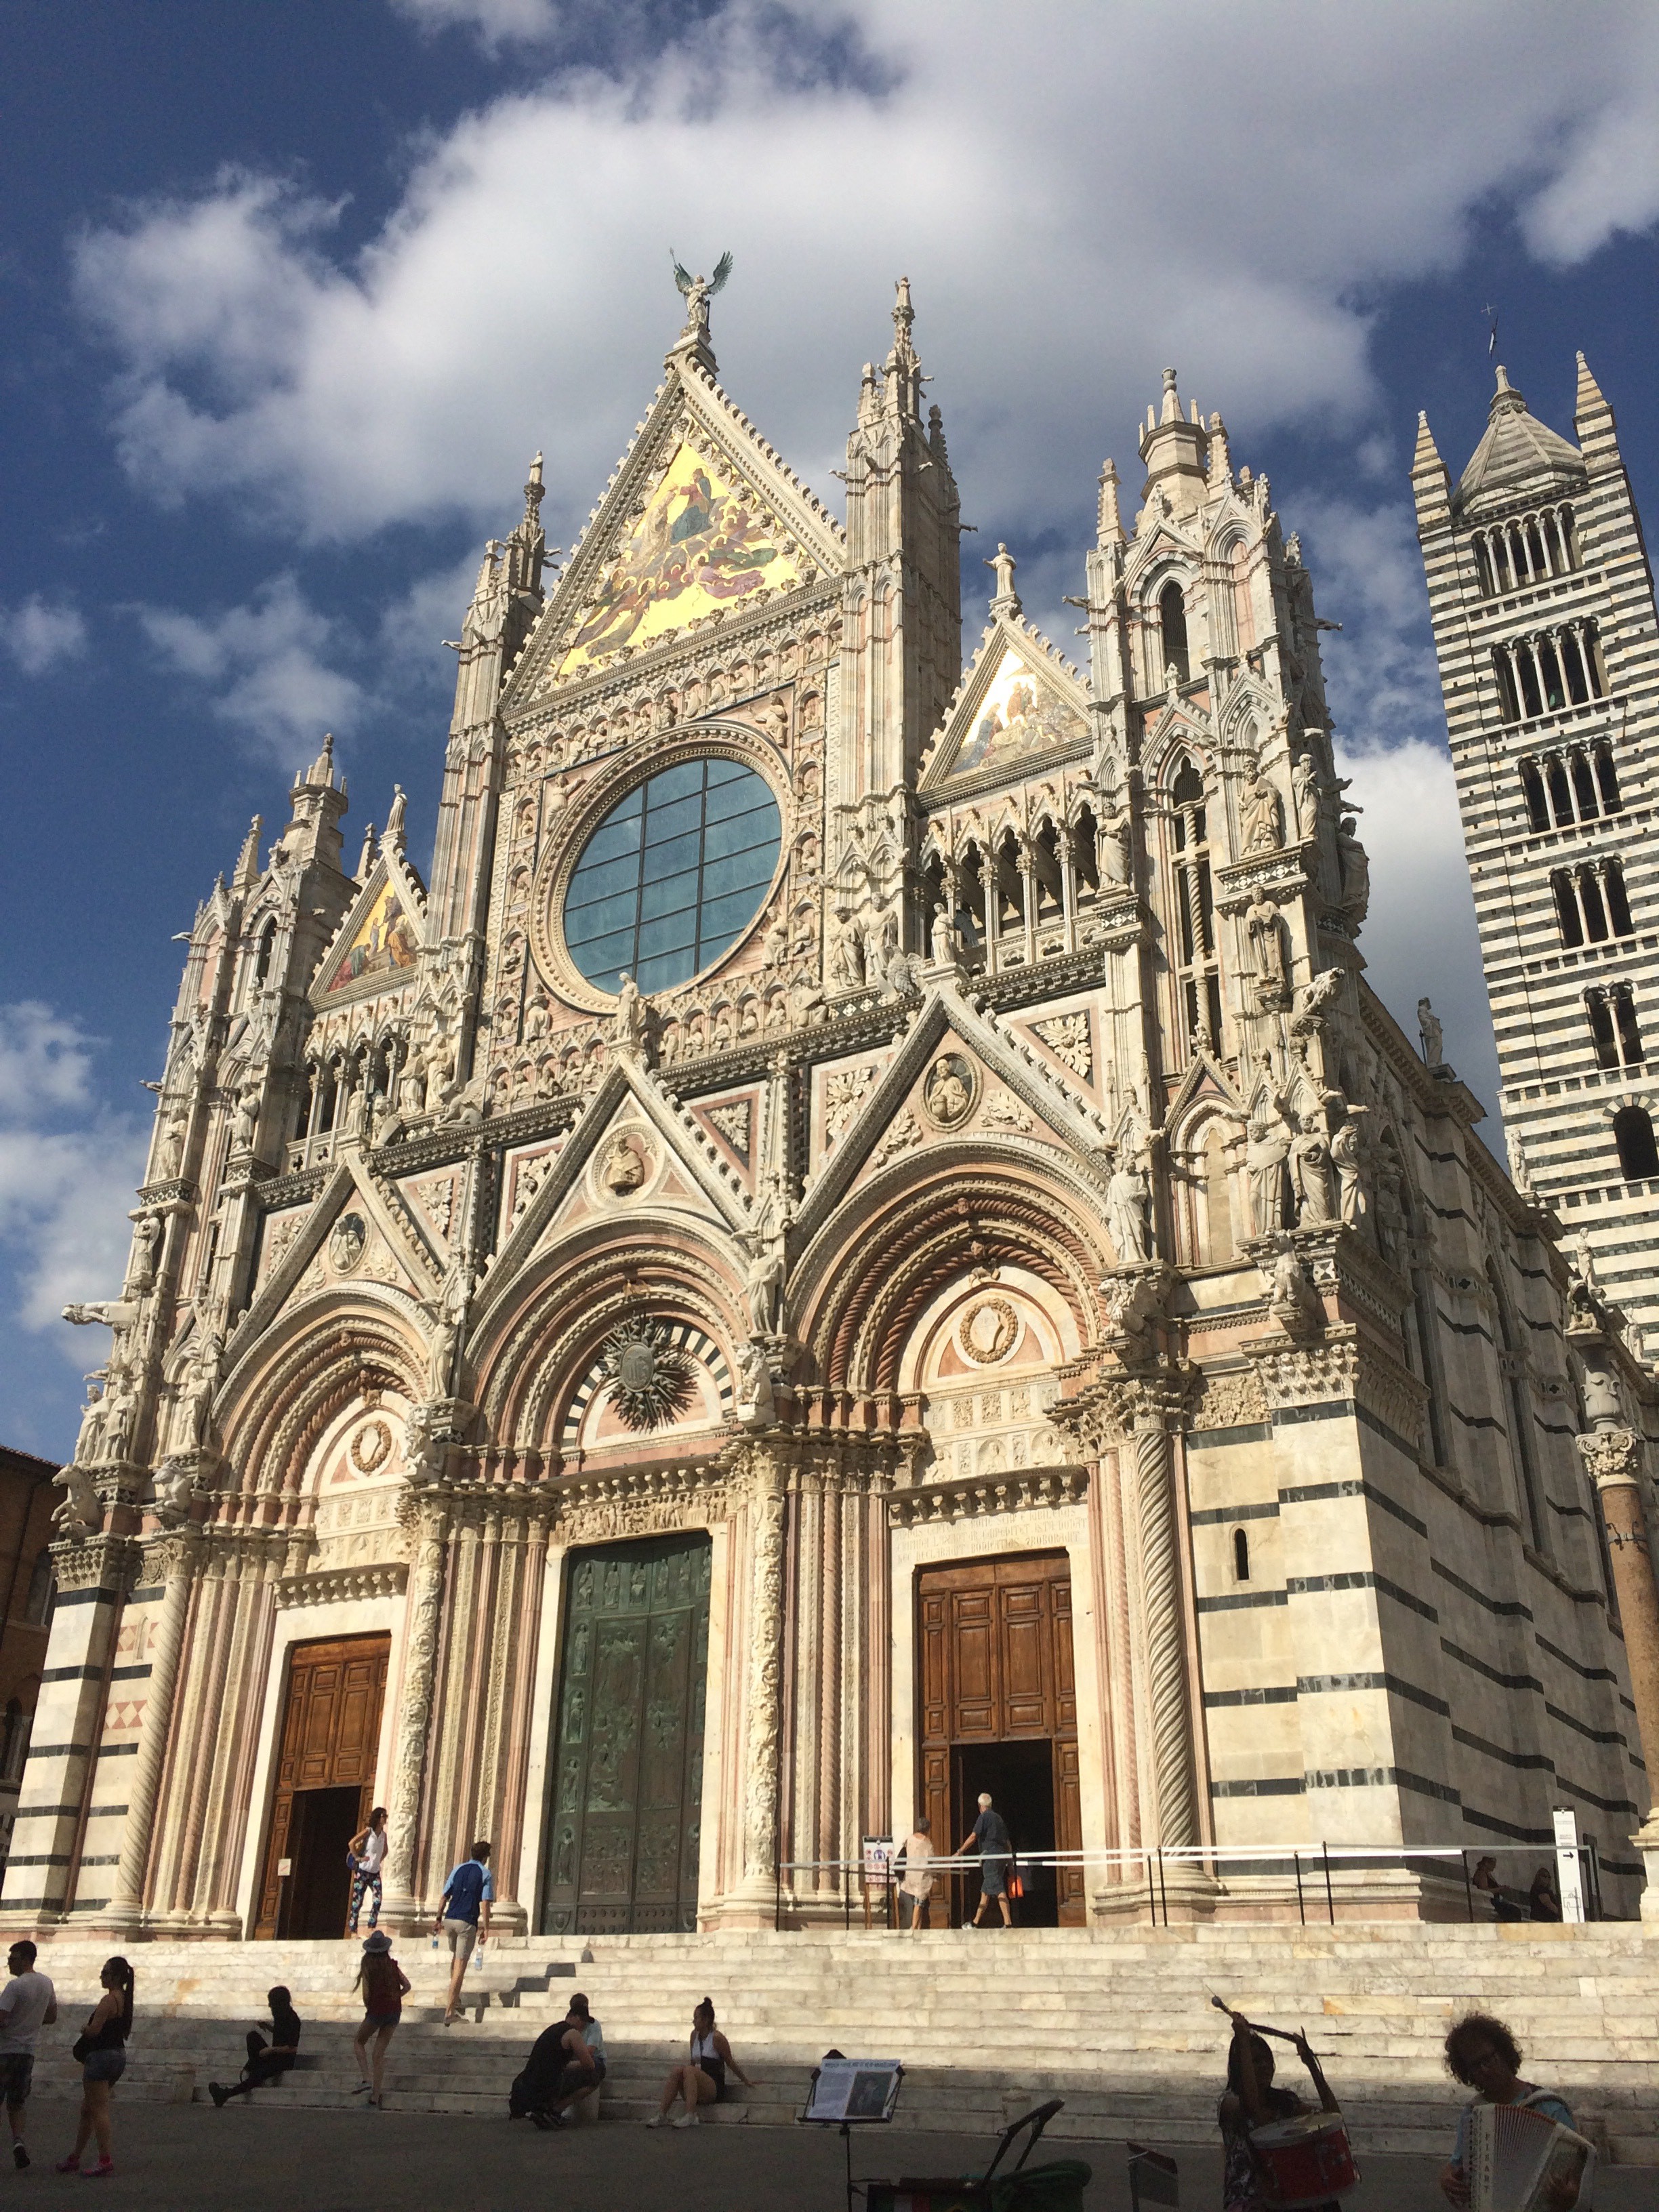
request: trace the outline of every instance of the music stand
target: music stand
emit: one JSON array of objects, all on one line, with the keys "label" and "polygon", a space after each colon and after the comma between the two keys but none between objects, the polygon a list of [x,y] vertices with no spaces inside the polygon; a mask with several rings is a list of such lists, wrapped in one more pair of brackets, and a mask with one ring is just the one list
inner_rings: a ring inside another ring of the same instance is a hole
[{"label": "music stand", "polygon": [[811,2070],[806,2101],[797,2118],[804,2124],[837,2127],[845,2146],[847,2205],[851,2212],[854,2188],[851,2172],[851,2132],[854,2126],[890,2124],[894,2115],[904,2069],[902,2062],[884,2060],[850,2060],[832,2053]]}]

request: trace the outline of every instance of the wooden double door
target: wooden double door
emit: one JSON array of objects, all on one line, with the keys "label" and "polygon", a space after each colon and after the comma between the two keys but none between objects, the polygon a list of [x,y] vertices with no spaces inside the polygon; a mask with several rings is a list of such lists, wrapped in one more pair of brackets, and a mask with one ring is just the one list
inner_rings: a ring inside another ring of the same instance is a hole
[{"label": "wooden double door", "polygon": [[[973,1825],[980,1793],[988,1791],[1007,1822],[1017,1853],[1080,1850],[1081,1833],[1069,1561],[1064,1552],[1007,1555],[921,1568],[917,1576],[921,1794],[936,1849],[954,1850]],[[1083,1869],[1024,1867],[1025,1896],[1015,1913],[1023,1924],[1080,1925],[1087,1918]],[[952,1876],[947,1881],[953,1921],[975,1910],[978,1886],[973,1876]]]},{"label": "wooden double door", "polygon": [[710,1539],[698,1534],[661,1537],[573,1553],[568,1569],[542,1925],[543,1932],[672,1932],[696,1930],[711,1565]]},{"label": "wooden double door", "polygon": [[378,1747],[390,1654],[390,1636],[377,1634],[295,1644],[289,1650],[272,1814],[254,1930],[256,1937],[329,1938],[341,1936],[348,1914],[350,1883],[346,1848],[372,1810]]}]

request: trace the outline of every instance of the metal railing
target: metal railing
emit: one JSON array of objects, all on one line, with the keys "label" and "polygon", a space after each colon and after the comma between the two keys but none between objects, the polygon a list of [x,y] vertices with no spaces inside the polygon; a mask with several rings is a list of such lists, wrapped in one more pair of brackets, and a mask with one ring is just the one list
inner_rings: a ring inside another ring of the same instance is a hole
[{"label": "metal railing", "polygon": [[[1322,1892],[1328,1923],[1335,1925],[1337,1890],[1332,1870],[1364,1871],[1424,1861],[1424,1871],[1461,1880],[1469,1922],[1487,1917],[1476,1906],[1478,1896],[1493,1899],[1492,1918],[1511,1917],[1495,1909],[1498,1895],[1516,1903],[1515,1918],[1532,1917],[1518,1907],[1526,1890],[1476,1891],[1472,1867],[1507,1855],[1546,1863],[1559,1856],[1554,1845],[1534,1843],[1481,1846],[1329,1844],[1317,1845],[1149,1846],[1106,1850],[1015,1851],[1011,1866],[1023,1874],[1032,1868],[1122,1870],[1142,1869],[1150,1923],[1170,1925],[1168,1885],[1170,1870],[1188,1867],[1216,1875],[1225,1867],[1260,1875],[1293,1875],[1300,1924],[1306,1925],[1310,1890],[1316,1911]],[[895,1924],[898,1885],[896,1855],[884,1860],[868,1857],[776,1862],[775,1928],[782,1929],[787,1885],[794,1902],[825,1902],[822,1883],[813,1898],[797,1899],[787,1876],[834,1873],[831,1894],[842,1903],[844,1927],[850,1929],[857,1901],[865,1927]],[[953,1917],[960,1910],[966,1877],[979,1875],[977,1856],[933,1854],[928,1861],[928,1873],[951,1878]],[[1599,1853],[1587,1838],[1575,1846],[1583,1872],[1583,1919],[1602,1920]]]}]

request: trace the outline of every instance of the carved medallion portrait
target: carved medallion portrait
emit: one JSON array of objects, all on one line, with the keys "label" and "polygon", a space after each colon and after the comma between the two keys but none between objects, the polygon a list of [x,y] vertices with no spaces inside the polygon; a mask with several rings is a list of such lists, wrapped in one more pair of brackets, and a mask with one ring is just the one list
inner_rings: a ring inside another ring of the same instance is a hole
[{"label": "carved medallion portrait", "polygon": [[1006,1298],[985,1297],[973,1304],[963,1316],[958,1328],[957,1340],[963,1355],[979,1364],[994,1364],[1009,1356],[1022,1333],[1019,1316]]},{"label": "carved medallion portrait", "polygon": [[923,1087],[922,1105],[929,1118],[941,1129],[953,1129],[966,1122],[977,1102],[980,1085],[978,1073],[971,1060],[961,1052],[941,1054],[931,1065]]},{"label": "carved medallion portrait", "polygon": [[357,1212],[348,1212],[340,1218],[331,1234],[328,1249],[331,1264],[337,1272],[345,1273],[355,1269],[362,1261],[368,1242],[367,1224]]},{"label": "carved medallion portrait", "polygon": [[652,1158],[645,1139],[641,1136],[619,1132],[608,1142],[601,1156],[599,1170],[599,1181],[613,1196],[626,1196],[641,1188],[647,1181]]}]

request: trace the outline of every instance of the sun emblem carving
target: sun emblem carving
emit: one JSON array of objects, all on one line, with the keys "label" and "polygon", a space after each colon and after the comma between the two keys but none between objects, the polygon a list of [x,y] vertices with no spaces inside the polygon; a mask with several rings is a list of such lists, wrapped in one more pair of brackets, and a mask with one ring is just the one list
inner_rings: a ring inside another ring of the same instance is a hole
[{"label": "sun emblem carving", "polygon": [[684,1411],[694,1394],[696,1365],[692,1359],[670,1340],[668,1330],[658,1322],[636,1318],[614,1331],[601,1348],[602,1364],[617,1416],[627,1427],[641,1432],[663,1427]]},{"label": "sun emblem carving", "polygon": [[964,1315],[958,1327],[957,1341],[964,1355],[978,1364],[988,1365],[1002,1361],[1012,1350],[1020,1333],[1019,1316],[1006,1299],[988,1297],[975,1303]]},{"label": "sun emblem carving", "polygon": [[349,1455],[353,1467],[362,1474],[371,1474],[382,1467],[391,1452],[392,1441],[391,1429],[385,1420],[377,1419],[368,1423],[356,1433],[351,1441]]}]

